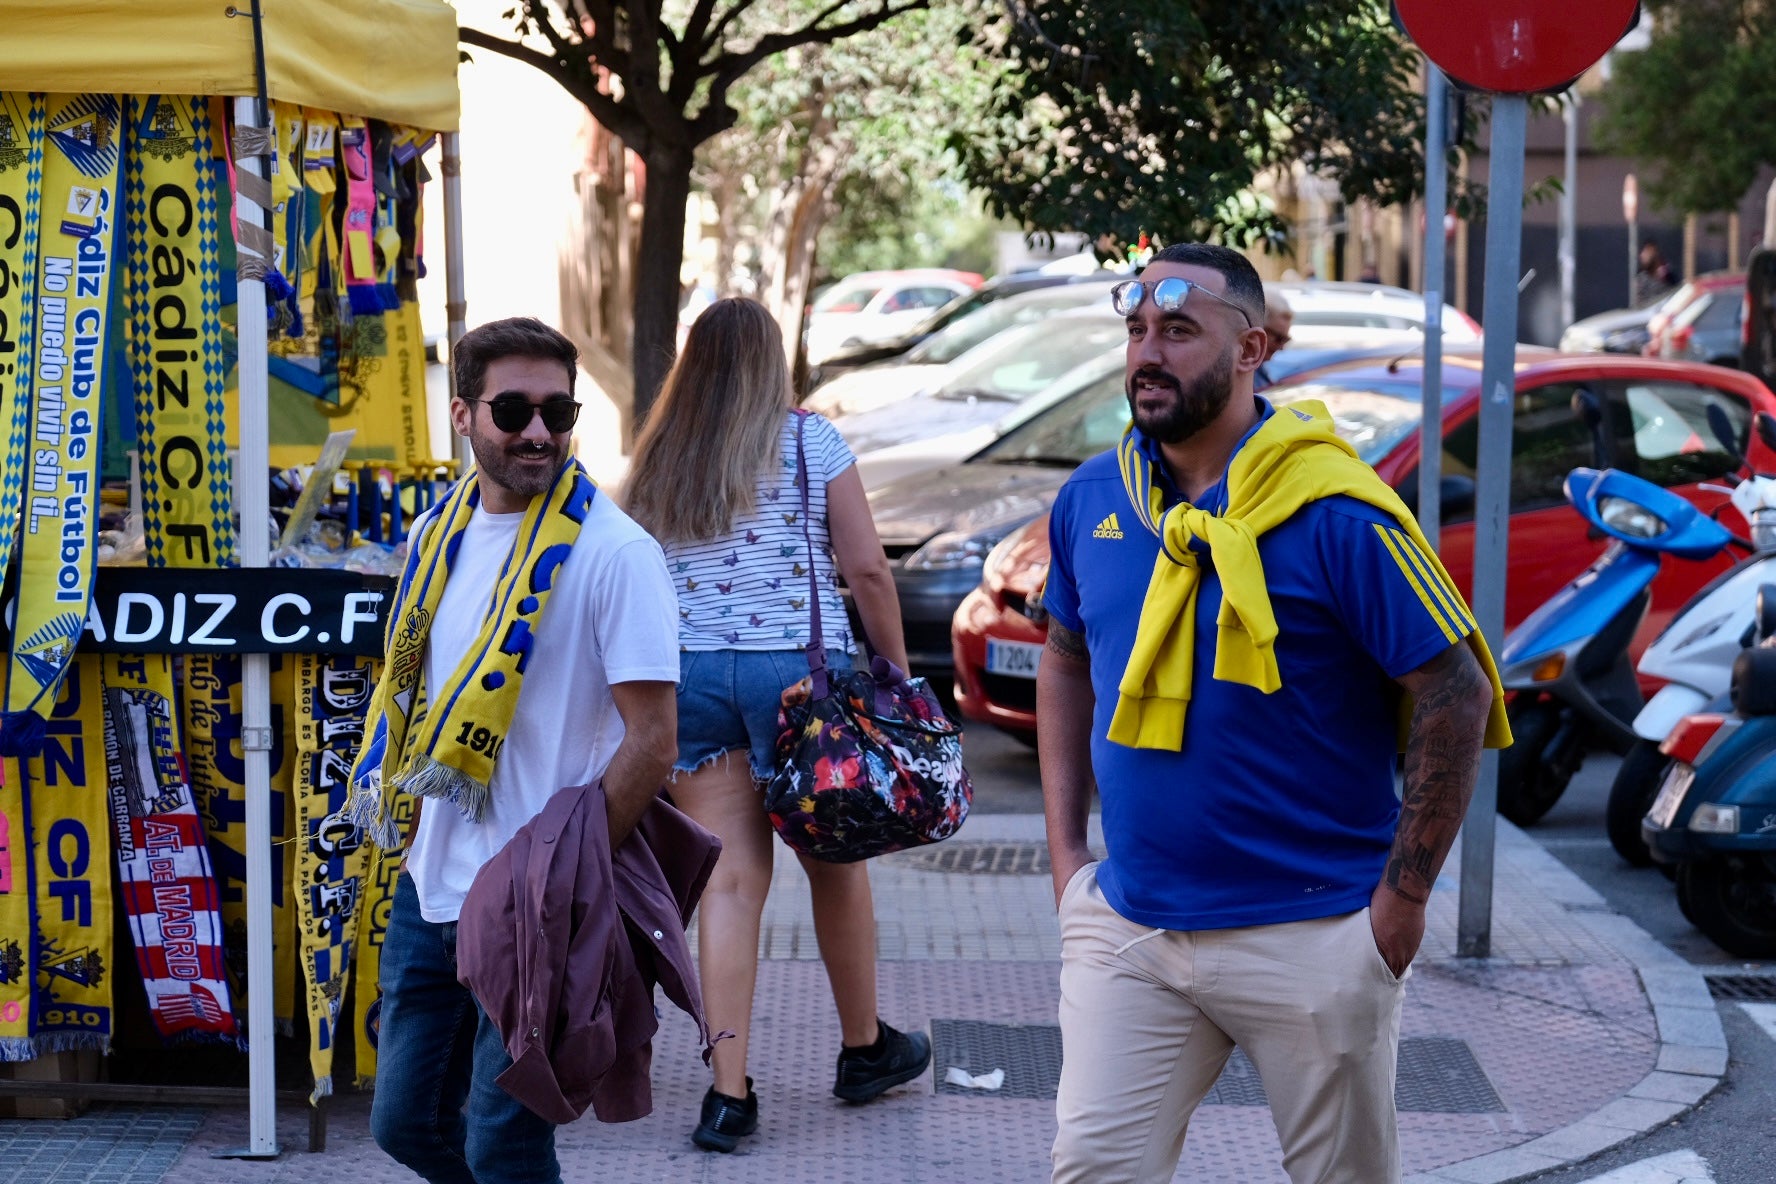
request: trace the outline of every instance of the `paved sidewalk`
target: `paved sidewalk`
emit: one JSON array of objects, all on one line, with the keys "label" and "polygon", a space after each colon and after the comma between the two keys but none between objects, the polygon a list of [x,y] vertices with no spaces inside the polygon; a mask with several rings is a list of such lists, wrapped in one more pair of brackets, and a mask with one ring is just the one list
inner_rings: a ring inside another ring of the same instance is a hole
[{"label": "paved sidewalk", "polygon": [[[1052,1137],[1059,938],[1045,866],[1039,815],[980,815],[950,845],[880,860],[873,867],[879,925],[882,1014],[893,1023],[933,1031],[938,1045],[937,1073],[859,1109],[839,1104],[827,1092],[839,1039],[809,918],[805,878],[783,851],[762,940],[752,1065],[761,1101],[761,1131],[732,1157],[699,1153],[687,1140],[707,1081],[688,1021],[670,1011],[655,1047],[655,1113],[639,1123],[605,1127],[589,1118],[562,1130],[559,1145],[567,1181],[967,1182],[1046,1181]],[[1453,857],[1432,899],[1427,939],[1407,989],[1402,1031],[1401,1128],[1406,1168],[1415,1184],[1478,1184],[1515,1179],[1590,1155],[1684,1112],[1716,1085],[1727,1058],[1718,1019],[1700,975],[1654,942],[1513,826],[1500,820],[1492,960],[1478,963],[1454,959],[1457,858]],[[306,1117],[296,1108],[279,1112],[282,1159],[268,1164],[213,1160],[210,1152],[246,1142],[245,1109],[101,1108],[72,1123],[0,1123],[0,1182],[303,1182],[348,1178],[356,1184],[413,1179],[376,1150],[367,1133],[367,1098],[347,1094],[333,1100],[327,1152],[305,1154]],[[1192,1124],[1177,1179],[1201,1182],[1285,1182],[1280,1149],[1255,1074],[1238,1056]],[[1005,1068],[1005,1085],[993,1094],[941,1084],[951,1065],[979,1073]]]}]

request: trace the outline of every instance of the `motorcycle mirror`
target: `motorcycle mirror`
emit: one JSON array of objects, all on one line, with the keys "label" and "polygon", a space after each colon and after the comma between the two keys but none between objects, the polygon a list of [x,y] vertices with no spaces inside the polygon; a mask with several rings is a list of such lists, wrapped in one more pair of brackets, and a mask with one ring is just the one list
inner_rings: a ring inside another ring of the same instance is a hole
[{"label": "motorcycle mirror", "polygon": [[1709,426],[1727,454],[1737,464],[1743,464],[1744,460],[1733,425],[1724,408],[1717,402],[1708,403],[1706,414]]},{"label": "motorcycle mirror", "polygon": [[1776,451],[1776,416],[1768,412],[1759,412],[1755,420],[1757,433],[1759,438],[1767,448]]}]

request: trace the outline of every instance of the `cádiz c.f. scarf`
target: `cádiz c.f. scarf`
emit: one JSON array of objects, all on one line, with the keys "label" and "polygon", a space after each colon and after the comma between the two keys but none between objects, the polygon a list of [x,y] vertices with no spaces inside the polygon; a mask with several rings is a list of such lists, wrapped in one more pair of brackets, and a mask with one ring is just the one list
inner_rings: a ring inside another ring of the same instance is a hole
[{"label": "c\u00e1diz c.f. scarf", "polygon": [[485,622],[455,672],[439,687],[422,687],[426,641],[460,544],[479,499],[478,478],[472,472],[453,489],[413,543],[389,621],[385,647],[386,665],[367,723],[367,740],[353,769],[348,818],[362,826],[376,845],[392,849],[401,843],[391,804],[397,791],[445,800],[479,823],[489,803],[492,773],[512,720],[534,637],[560,565],[568,558],[597,488],[577,460],[568,460],[547,492],[533,498],[502,568]]}]

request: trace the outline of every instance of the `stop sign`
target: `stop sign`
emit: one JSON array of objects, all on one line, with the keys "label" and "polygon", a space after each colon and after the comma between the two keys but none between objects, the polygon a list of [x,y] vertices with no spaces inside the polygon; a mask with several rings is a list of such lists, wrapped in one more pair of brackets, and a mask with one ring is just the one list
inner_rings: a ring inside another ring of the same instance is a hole
[{"label": "stop sign", "polygon": [[1564,89],[1604,56],[1639,20],[1639,0],[1570,0],[1558,4],[1543,0],[1393,0],[1398,21],[1431,61],[1455,82],[1470,89],[1509,94],[1530,94]]}]

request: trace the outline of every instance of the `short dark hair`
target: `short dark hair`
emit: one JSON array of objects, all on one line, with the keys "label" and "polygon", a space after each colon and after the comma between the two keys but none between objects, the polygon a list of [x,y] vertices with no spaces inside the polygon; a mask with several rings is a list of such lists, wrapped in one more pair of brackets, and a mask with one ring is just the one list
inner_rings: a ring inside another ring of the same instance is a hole
[{"label": "short dark hair", "polygon": [[1221,245],[1198,243],[1179,243],[1163,247],[1150,257],[1147,265],[1162,262],[1202,267],[1223,274],[1225,281],[1224,297],[1251,315],[1253,326],[1261,326],[1268,316],[1262,281],[1249,260],[1239,252]]},{"label": "short dark hair", "polygon": [[535,318],[515,317],[485,323],[466,333],[455,344],[451,351],[456,397],[477,398],[481,396],[487,367],[491,362],[507,357],[523,357],[559,361],[567,369],[569,394],[573,391],[579,351],[566,336]]}]

